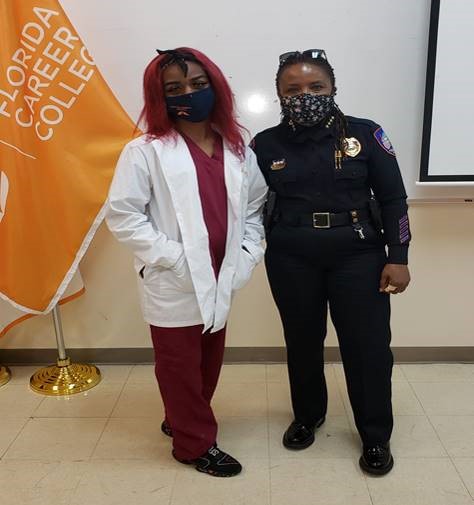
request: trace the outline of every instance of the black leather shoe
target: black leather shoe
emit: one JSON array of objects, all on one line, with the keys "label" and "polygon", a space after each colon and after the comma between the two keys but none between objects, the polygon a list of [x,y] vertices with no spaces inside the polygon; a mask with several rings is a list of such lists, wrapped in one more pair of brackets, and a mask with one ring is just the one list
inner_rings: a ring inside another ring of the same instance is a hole
[{"label": "black leather shoe", "polygon": [[181,463],[189,465],[194,465],[197,471],[217,477],[231,477],[239,474],[242,470],[241,464],[231,456],[218,448],[216,444],[211,447],[201,456],[192,460],[179,460],[175,455],[174,450],[172,454],[174,458]]},{"label": "black leather shoe", "polygon": [[364,446],[362,455],[359,461],[361,469],[367,473],[375,475],[385,475],[393,468],[394,462],[390,449],[390,443],[371,446]]},{"label": "black leather shoe", "polygon": [[301,450],[307,448],[314,442],[315,436],[315,430],[321,426],[324,422],[326,418],[322,417],[315,425],[311,426],[305,425],[297,421],[293,421],[284,434],[282,443],[287,449],[294,450]]},{"label": "black leather shoe", "polygon": [[161,430],[166,436],[171,437],[173,436],[171,427],[165,422],[167,421],[163,421],[161,425]]}]

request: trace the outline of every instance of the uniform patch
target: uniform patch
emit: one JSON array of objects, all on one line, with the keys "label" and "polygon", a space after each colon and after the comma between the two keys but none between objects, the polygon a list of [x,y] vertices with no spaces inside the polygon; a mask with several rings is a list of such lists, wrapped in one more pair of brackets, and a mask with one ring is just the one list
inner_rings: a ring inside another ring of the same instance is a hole
[{"label": "uniform patch", "polygon": [[378,143],[385,151],[393,156],[396,156],[395,151],[387,135],[381,127],[379,127],[373,134]]},{"label": "uniform patch", "polygon": [[271,170],[274,171],[281,170],[285,168],[286,166],[286,159],[282,159],[278,160],[273,160],[272,164],[271,165]]}]

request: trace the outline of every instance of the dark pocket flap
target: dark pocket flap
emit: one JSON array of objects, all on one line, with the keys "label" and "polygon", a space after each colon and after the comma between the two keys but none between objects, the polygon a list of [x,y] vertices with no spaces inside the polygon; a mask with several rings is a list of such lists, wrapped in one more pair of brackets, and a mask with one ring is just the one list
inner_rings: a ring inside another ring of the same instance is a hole
[{"label": "dark pocket flap", "polygon": [[361,162],[344,160],[342,168],[335,171],[335,179],[351,179],[366,178],[368,174],[367,164]]},{"label": "dark pocket flap", "polygon": [[292,171],[287,171],[283,170],[281,171],[273,171],[269,174],[271,182],[279,183],[294,182],[297,180],[297,176],[296,172]]}]

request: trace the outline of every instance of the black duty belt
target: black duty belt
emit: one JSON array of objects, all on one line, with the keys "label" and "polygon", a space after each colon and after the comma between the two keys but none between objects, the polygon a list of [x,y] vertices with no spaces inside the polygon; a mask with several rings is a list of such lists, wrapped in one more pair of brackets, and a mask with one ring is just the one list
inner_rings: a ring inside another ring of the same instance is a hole
[{"label": "black duty belt", "polygon": [[338,213],[320,212],[297,214],[299,215],[283,214],[280,216],[279,221],[290,226],[307,226],[315,228],[329,228],[337,226],[356,225],[360,222],[362,222],[370,220],[370,214],[368,209],[355,209],[350,211]]}]

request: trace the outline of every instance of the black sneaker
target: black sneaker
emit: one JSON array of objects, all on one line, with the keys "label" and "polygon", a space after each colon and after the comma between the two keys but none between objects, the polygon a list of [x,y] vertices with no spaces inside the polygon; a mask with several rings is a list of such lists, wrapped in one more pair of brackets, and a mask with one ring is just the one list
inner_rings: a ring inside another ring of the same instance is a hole
[{"label": "black sneaker", "polygon": [[374,475],[385,475],[393,468],[394,462],[390,449],[390,443],[371,446],[364,446],[362,455],[359,461],[361,469],[367,473]]},{"label": "black sneaker", "polygon": [[174,451],[172,453],[174,458],[181,463],[190,465],[194,465],[197,471],[217,477],[231,477],[239,474],[242,470],[241,464],[230,455],[220,450],[216,445],[214,445],[201,456],[193,460],[180,460],[175,456]]},{"label": "black sneaker", "polygon": [[173,437],[172,429],[171,428],[166,422],[167,421],[163,421],[161,425],[161,430],[165,435],[169,437]]}]

